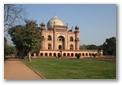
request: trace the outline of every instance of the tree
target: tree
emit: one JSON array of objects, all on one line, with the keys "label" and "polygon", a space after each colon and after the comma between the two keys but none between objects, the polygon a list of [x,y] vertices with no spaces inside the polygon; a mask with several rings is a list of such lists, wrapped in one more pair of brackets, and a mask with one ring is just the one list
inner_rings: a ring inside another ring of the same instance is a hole
[{"label": "tree", "polygon": [[78,58],[76,59],[79,59],[81,55],[77,53],[74,55]]},{"label": "tree", "polygon": [[[14,4],[4,4],[4,33],[5,31],[4,35],[7,36],[6,39],[9,43],[10,45],[10,40],[11,38],[8,34],[9,27],[10,28],[14,26],[18,23],[22,22],[24,20],[24,16],[25,12],[23,7],[21,6],[23,5],[20,5],[16,4],[18,5]],[[4,43],[4,49],[6,49],[6,45]]]},{"label": "tree", "polygon": [[7,44],[7,40],[4,36],[4,60],[8,59],[5,57],[11,54],[16,54],[16,50],[14,46],[11,46]]},{"label": "tree", "polygon": [[58,57],[59,59],[62,55],[60,52],[58,55]]},{"label": "tree", "polygon": [[12,40],[14,43],[17,49],[20,53],[23,58],[26,56],[24,55],[29,55],[29,61],[31,61],[30,58],[31,58],[31,54],[34,53],[38,53],[40,49],[41,45],[41,35],[37,26],[36,21],[26,20],[25,19],[25,24],[24,26],[20,25],[18,25],[14,27],[12,27],[9,31],[10,36],[11,34]]},{"label": "tree", "polygon": [[86,45],[80,45],[80,48],[78,49],[82,50],[86,50],[86,48],[87,50]]},{"label": "tree", "polygon": [[6,56],[8,55],[7,48],[7,40],[4,36],[4,60],[6,60]]},{"label": "tree", "polygon": [[8,32],[10,35],[12,39],[13,43],[18,51],[19,52],[21,52],[20,56],[24,56],[24,51],[25,49],[23,47],[24,42],[23,41],[25,40],[23,40],[24,26],[18,25],[17,26],[10,28]]},{"label": "tree", "polygon": [[80,48],[82,50],[98,50],[99,48],[100,47],[93,44],[90,45],[81,45]]},{"label": "tree", "polygon": [[23,21],[24,15],[23,17],[24,13],[24,10],[22,6],[21,5],[9,4],[5,4],[4,7],[4,28],[5,28],[4,32],[8,31],[8,28],[10,28],[16,24],[14,23],[16,23],[22,19]]},{"label": "tree", "polygon": [[87,50],[97,50],[99,48],[95,45],[91,44],[92,45],[87,45]]},{"label": "tree", "polygon": [[112,38],[107,38],[106,40],[103,44],[102,48],[104,51],[104,55],[111,55],[116,56],[116,38],[114,37],[110,37]]}]

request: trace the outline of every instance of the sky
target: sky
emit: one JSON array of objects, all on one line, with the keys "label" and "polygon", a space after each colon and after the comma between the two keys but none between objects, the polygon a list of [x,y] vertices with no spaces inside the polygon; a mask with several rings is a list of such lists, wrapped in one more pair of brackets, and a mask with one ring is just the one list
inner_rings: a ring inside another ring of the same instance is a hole
[{"label": "sky", "polygon": [[[122,83],[122,76],[121,74],[122,68],[120,67],[122,63],[122,61],[121,63],[122,57],[118,57],[122,55],[121,49],[122,47],[122,37],[121,39],[122,33],[122,12],[122,0],[69,0],[71,1],[67,0],[1,0],[0,7],[1,12],[0,14],[0,18],[2,22],[0,24],[1,28],[4,28],[4,18],[3,20],[4,14],[4,4],[7,3],[19,3],[17,4],[24,3],[78,3],[97,4],[109,4],[113,4],[113,3],[117,5],[117,16],[116,13],[116,6],[114,5],[102,5],[94,6],[96,5],[90,6],[90,5],[86,7],[86,5],[80,7],[80,9],[84,9],[82,11],[74,10],[70,9],[67,11],[71,11],[72,10],[71,14],[69,12],[67,16],[66,12],[63,16],[61,12],[58,12],[63,10],[57,10],[58,7],[56,7],[55,10],[50,12],[47,13],[50,15],[46,16],[45,12],[50,10],[45,10],[44,12],[44,9],[50,9],[49,5],[45,8],[37,8],[33,10],[30,11],[32,12],[29,12],[29,9],[32,9],[28,4],[28,6],[26,5],[24,6],[28,12],[28,18],[39,20],[37,21],[38,23],[42,22],[42,17],[44,19],[43,21],[47,22],[54,14],[54,12],[56,10],[56,15],[64,22],[67,22],[66,19],[69,20],[69,26],[75,26],[75,24],[77,24],[79,25],[81,32],[80,30],[80,34],[81,44],[89,44],[93,43],[96,44],[100,44],[105,41],[105,39],[110,37],[112,36],[116,36],[116,15],[117,17],[117,41],[117,54],[118,63],[117,61],[118,66],[117,67],[121,69],[118,69],[118,80],[113,82],[109,81],[101,82],[92,81],[88,82],[85,81],[77,82],[77,85],[85,84],[86,85],[92,84],[96,85],[100,84],[101,85],[106,85],[109,83],[112,85],[116,84],[119,85]],[[0,29],[0,35],[1,33],[0,42],[1,40],[0,48],[1,46],[0,50],[1,56],[4,56],[4,43],[2,43],[4,40],[4,29]],[[28,81],[30,82],[19,82],[21,83],[15,82],[10,82],[9,84],[15,85],[14,84],[22,85],[28,84],[32,85],[36,83],[38,85],[40,85],[40,82],[32,82]],[[47,84],[55,85],[59,84],[60,85],[69,83],[72,85],[75,83],[76,85],[76,82],[68,82],[66,83],[65,81],[60,83],[55,81],[53,82],[41,82]],[[4,70],[0,70],[2,72],[0,72],[2,76],[1,75],[0,83],[4,84],[5,85],[8,83],[4,81],[3,80],[4,72],[3,72]],[[96,12],[100,14],[96,15],[99,17],[98,22],[94,20],[93,19],[91,23],[91,18],[96,17],[97,16],[93,16]],[[0,65],[1,69],[5,68],[4,67],[4,64],[3,57],[0,57],[1,67]],[[72,14],[72,13],[76,15],[75,19],[71,17],[67,19],[68,18],[63,18],[69,16]],[[94,11],[98,9],[102,9],[103,10],[100,12]],[[91,16],[91,17],[86,13],[90,12],[92,11]],[[102,11],[104,11],[105,16],[101,16],[101,12],[103,13]],[[89,39],[92,39],[93,35],[95,35],[93,39],[94,39],[94,42]],[[82,12],[80,14],[80,15],[74,11]],[[81,22],[75,22],[79,19],[81,20]],[[36,14],[33,15],[33,11],[34,12],[37,11]],[[77,16],[80,16],[80,18],[76,19]],[[99,25],[95,24],[92,23],[99,23]],[[95,34],[96,33],[99,35],[99,37]],[[89,34],[90,31],[92,31],[92,33]],[[51,6],[52,9],[52,7],[55,8],[53,6]],[[97,25],[99,27],[95,27]],[[94,25],[95,25],[94,28],[93,25]],[[94,31],[95,31],[95,33],[93,33]],[[33,7],[35,8],[34,5]],[[42,10],[43,12],[40,11]],[[36,18],[35,17],[39,16]],[[90,17],[89,19],[88,16]],[[92,26],[88,26],[91,25],[92,25]],[[87,30],[90,29],[92,30]],[[96,29],[98,30],[94,30],[95,29]],[[41,5],[40,7],[42,7]],[[70,7],[72,8],[72,6]],[[84,13],[84,17],[83,15]],[[73,22],[74,24],[72,24]],[[87,15],[87,18],[86,16]],[[106,21],[107,20],[109,21]]]},{"label": "sky", "polygon": [[58,18],[62,20],[62,21],[65,26],[67,22],[68,24],[68,29],[71,29],[73,25],[73,29],[77,24],[79,27],[80,32],[79,36],[80,40],[80,45],[86,44],[85,45],[91,44],[100,45],[102,45],[104,43],[106,38],[115,37],[116,37],[116,5],[114,4],[22,4],[26,12],[27,12],[26,17],[28,19],[33,20],[37,20],[38,26],[39,26],[41,22],[45,22],[46,25],[47,23],[54,15],[58,16]]}]

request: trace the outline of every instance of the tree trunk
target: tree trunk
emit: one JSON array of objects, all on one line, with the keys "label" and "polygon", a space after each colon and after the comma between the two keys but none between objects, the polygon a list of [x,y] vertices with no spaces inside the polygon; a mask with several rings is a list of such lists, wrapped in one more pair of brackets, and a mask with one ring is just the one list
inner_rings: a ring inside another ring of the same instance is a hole
[{"label": "tree trunk", "polygon": [[31,53],[29,51],[28,56],[28,61],[31,62]]},{"label": "tree trunk", "polygon": [[40,57],[40,51],[38,54],[38,57]]}]

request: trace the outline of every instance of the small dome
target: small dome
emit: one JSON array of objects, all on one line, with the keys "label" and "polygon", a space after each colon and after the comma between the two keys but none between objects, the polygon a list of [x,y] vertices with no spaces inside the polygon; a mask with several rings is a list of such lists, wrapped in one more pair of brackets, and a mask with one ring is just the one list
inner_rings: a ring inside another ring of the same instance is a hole
[{"label": "small dome", "polygon": [[79,28],[76,24],[75,29],[75,30],[79,30]]},{"label": "small dome", "polygon": [[78,29],[80,28],[76,25],[75,28]]},{"label": "small dome", "polygon": [[45,26],[45,23],[43,22],[42,21],[41,26]]},{"label": "small dome", "polygon": [[63,26],[63,22],[56,16],[53,17],[48,21],[47,26],[48,29],[53,29],[53,26],[56,25]]}]

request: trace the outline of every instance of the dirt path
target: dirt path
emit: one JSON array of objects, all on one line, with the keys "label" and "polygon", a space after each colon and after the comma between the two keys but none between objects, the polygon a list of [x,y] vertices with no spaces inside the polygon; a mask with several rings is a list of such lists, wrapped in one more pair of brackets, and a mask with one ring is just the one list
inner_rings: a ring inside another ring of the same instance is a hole
[{"label": "dirt path", "polygon": [[4,79],[43,79],[41,77],[34,72],[24,64],[18,59],[11,59],[4,62]]}]

